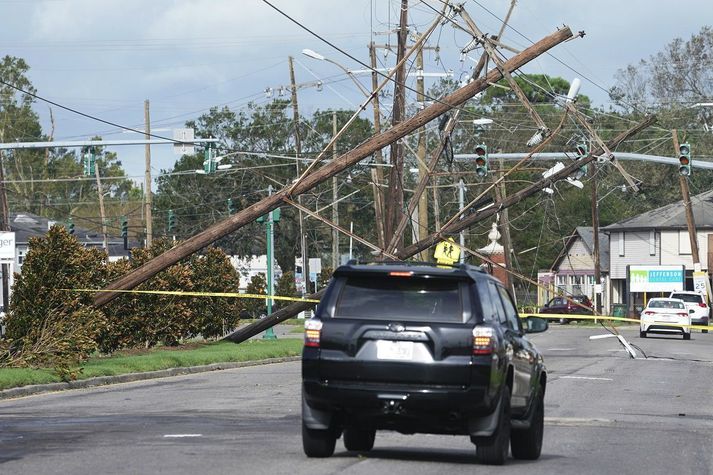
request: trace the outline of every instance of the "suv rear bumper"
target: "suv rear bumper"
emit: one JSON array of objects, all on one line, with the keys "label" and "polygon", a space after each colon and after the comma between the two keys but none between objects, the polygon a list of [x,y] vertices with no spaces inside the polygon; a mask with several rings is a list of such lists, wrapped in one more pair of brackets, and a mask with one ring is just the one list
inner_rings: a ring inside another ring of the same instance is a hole
[{"label": "suv rear bumper", "polygon": [[487,435],[491,424],[487,416],[494,414],[498,399],[490,396],[486,386],[454,387],[418,386],[341,381],[320,382],[306,379],[303,383],[303,418],[308,428],[317,429],[339,426],[359,426],[380,429],[389,429],[407,433],[419,432],[428,433]]}]

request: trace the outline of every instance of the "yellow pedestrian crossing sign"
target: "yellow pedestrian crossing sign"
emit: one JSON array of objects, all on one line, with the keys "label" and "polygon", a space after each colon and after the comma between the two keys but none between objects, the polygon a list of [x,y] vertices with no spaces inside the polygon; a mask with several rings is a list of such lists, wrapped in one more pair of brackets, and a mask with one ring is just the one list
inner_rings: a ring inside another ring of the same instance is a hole
[{"label": "yellow pedestrian crossing sign", "polygon": [[438,264],[445,264],[449,265],[453,264],[459,260],[461,251],[460,247],[456,244],[452,237],[437,244],[435,250],[434,257]]}]

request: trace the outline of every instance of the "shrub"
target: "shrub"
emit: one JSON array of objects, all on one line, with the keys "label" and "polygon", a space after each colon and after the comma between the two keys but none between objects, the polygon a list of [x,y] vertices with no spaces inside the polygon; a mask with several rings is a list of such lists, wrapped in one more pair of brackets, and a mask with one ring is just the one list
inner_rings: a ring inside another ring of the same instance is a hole
[{"label": "shrub", "polygon": [[0,364],[20,366],[54,366],[63,377],[71,377],[72,368],[88,357],[97,348],[96,339],[107,323],[103,313],[91,306],[92,293],[73,292],[66,289],[96,288],[104,283],[106,255],[103,250],[84,247],[61,226],[53,226],[44,237],[30,239],[28,252],[23,263],[22,273],[16,275],[9,311],[6,317],[8,341],[4,343]]},{"label": "shrub", "polygon": [[[193,297],[192,302],[192,308],[195,314],[194,319],[194,333],[199,334],[206,338],[221,336],[236,328],[244,305],[243,299],[226,297]],[[222,250],[215,248],[208,248],[204,255],[195,256],[191,259],[190,264],[194,286],[193,290],[200,292],[238,292],[239,286],[239,275],[237,271],[232,265],[229,258]]]}]

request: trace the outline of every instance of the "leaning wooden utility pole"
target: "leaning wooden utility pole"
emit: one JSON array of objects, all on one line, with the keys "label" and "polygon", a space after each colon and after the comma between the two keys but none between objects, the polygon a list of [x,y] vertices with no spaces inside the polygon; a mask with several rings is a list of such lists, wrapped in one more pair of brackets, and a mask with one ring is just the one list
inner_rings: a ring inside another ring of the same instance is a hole
[{"label": "leaning wooden utility pole", "polygon": [[589,181],[591,188],[591,207],[593,235],[593,249],[594,277],[594,304],[595,314],[601,314],[602,309],[601,272],[599,233],[599,213],[597,187],[597,179],[596,160],[589,163]]},{"label": "leaning wooden utility pole", "polygon": [[[332,180],[332,222],[339,227],[338,193],[338,177],[333,175]],[[336,269],[339,265],[339,231],[333,227],[332,232],[332,270]],[[333,137],[337,136],[337,118],[336,111],[332,111],[332,119]],[[333,160],[337,159],[337,142],[333,141]]]},{"label": "leaning wooden utility pole", "polygon": [[[508,209],[504,208],[499,214],[499,231],[501,235],[504,252],[504,262],[505,266],[508,270],[512,270],[512,243],[510,233],[509,216]],[[500,180],[494,190],[497,202],[503,201],[507,196],[507,194],[504,180]],[[515,294],[514,284],[511,272],[507,271],[505,284],[514,296]],[[504,173],[504,159],[499,158],[499,173],[501,177]]]},{"label": "leaning wooden utility pole", "polygon": [[[491,216],[503,207],[507,207],[512,205],[559,180],[564,179],[584,164],[581,160],[575,162],[558,173],[540,181],[504,200],[490,207],[481,214],[469,217],[469,221],[467,225],[457,228],[464,229],[475,223]],[[307,309],[314,307],[314,302],[295,302],[274,313],[270,316],[240,329],[224,338],[235,343],[239,343]],[[627,139],[649,126],[655,122],[655,116],[650,116],[622,133],[607,143],[610,148],[614,148]],[[399,251],[398,255],[399,259],[406,259],[418,253],[422,249],[419,245],[414,245]],[[309,296],[308,300],[318,300],[323,296],[325,288]],[[441,238],[441,233],[433,233],[427,240],[420,242],[435,242]],[[582,159],[586,162],[595,159],[594,154],[590,154],[589,159]]]},{"label": "leaning wooden utility pole", "polygon": [[[387,193],[385,219],[385,242],[392,241],[396,225],[403,211],[404,192],[403,187],[403,147],[399,139],[390,144],[390,159],[391,167],[389,173],[389,180]],[[406,76],[405,65],[402,61],[406,51],[408,10],[408,0],[401,0],[400,23],[398,34],[397,61],[398,66],[395,77],[394,96],[392,118],[392,128],[403,121],[405,114],[405,82]]]},{"label": "leaning wooden utility pole", "polygon": [[[697,232],[692,207],[687,177],[679,173],[679,180],[686,217],[688,231],[693,262],[694,270],[700,271],[701,267],[697,236]],[[680,145],[677,132],[674,128],[672,132],[672,136],[675,152],[680,155]]]},{"label": "leaning wooden utility pole", "polygon": [[[383,182],[381,167],[383,163],[383,157],[382,150],[377,150],[374,154],[374,165],[371,170],[371,175],[373,191],[377,239],[378,244],[380,248],[384,249],[384,191],[381,187]],[[372,72],[372,91],[376,91],[379,87],[376,56],[376,48],[374,42],[369,43],[370,61]],[[381,134],[381,115],[379,101],[379,96],[377,93],[373,98],[372,103],[374,120],[373,125],[375,134]]]},{"label": "leaning wooden utility pole", "polygon": [[[152,200],[151,177],[151,146],[147,143],[145,146],[145,159],[144,200],[145,212],[144,214],[146,222],[146,248],[151,247],[152,243]],[[144,103],[145,129],[145,136],[146,140],[150,140],[151,136],[150,127],[150,115],[149,100],[147,99]]]},{"label": "leaning wooden utility pole", "polygon": [[[119,293],[112,290],[129,290],[144,282],[158,273],[217,240],[254,221],[259,217],[280,206],[284,197],[295,197],[312,189],[326,180],[349,168],[378,150],[406,136],[451,109],[460,105],[502,78],[502,73],[495,68],[482,78],[473,81],[426,108],[407,120],[380,134],[376,135],[317,170],[305,176],[296,183],[246,208],[193,236],[113,282],[103,291],[97,292],[94,296],[94,305],[101,306],[117,297]],[[571,31],[567,26],[533,44],[504,63],[504,70],[513,71],[523,66],[543,53],[573,36]]]},{"label": "leaning wooden utility pole", "polygon": [[102,233],[103,237],[103,246],[106,252],[109,253],[108,245],[107,224],[107,220],[105,211],[104,202],[103,191],[101,182],[99,166],[98,162],[95,162],[95,166],[94,166],[98,197],[100,212]]},{"label": "leaning wooden utility pole", "polygon": [[[418,240],[425,238],[428,234],[429,225],[428,220],[428,193],[422,193],[418,201],[418,209],[417,232]],[[429,174],[426,162],[426,130],[422,126],[418,131],[417,160],[419,179]],[[417,92],[417,101],[421,106],[425,106],[425,91],[423,71],[424,70],[423,53],[423,47],[417,51],[416,62],[417,71],[421,73],[417,78],[416,84]],[[419,260],[424,261],[429,261],[429,254],[425,249],[420,255]]]}]

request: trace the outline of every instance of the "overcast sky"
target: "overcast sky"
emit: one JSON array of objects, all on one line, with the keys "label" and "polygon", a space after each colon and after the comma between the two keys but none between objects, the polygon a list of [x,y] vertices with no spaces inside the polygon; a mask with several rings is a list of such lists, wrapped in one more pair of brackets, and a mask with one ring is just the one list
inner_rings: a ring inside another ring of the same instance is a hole
[{"label": "overcast sky", "polygon": [[[226,105],[238,111],[250,101],[269,102],[263,91],[269,86],[276,91],[289,84],[287,57],[295,56],[297,83],[308,83],[321,79],[326,84],[321,92],[315,87],[300,88],[300,107],[305,116],[324,108],[354,108],[361,97],[353,83],[334,65],[302,56],[301,50],[308,47],[349,68],[362,68],[358,64],[298,27],[259,0],[0,0],[0,54],[23,57],[31,67],[29,75],[40,96],[119,124],[143,129],[143,100],[151,100],[152,130],[165,135],[214,106]],[[522,69],[527,73],[544,73],[565,78],[582,77],[582,93],[591,97],[596,105],[607,106],[606,90],[614,84],[615,71],[659,51],[676,36],[687,39],[713,20],[712,0],[644,1],[523,0],[518,3],[502,41],[519,49],[565,25],[587,34],[553,49],[553,58],[544,56]],[[368,42],[396,44],[396,36],[383,34],[397,25],[399,0],[271,0],[275,6],[364,62],[368,62]],[[448,25],[437,29],[429,44],[441,46],[440,58],[430,51],[426,56],[425,72],[453,70],[456,77],[467,73],[473,62],[461,62],[459,51],[468,40]],[[124,139],[136,137],[106,125],[53,107],[56,139],[87,139],[95,135]],[[465,7],[483,31],[495,33],[508,8],[509,0],[465,1]],[[143,176],[143,147],[115,148],[130,176]],[[435,12],[419,1],[410,0],[410,27],[423,32],[433,20]],[[177,158],[167,146],[154,146],[153,150],[153,173],[170,168]],[[49,131],[48,105],[38,101],[35,109],[40,113],[45,131]],[[392,65],[395,57],[380,55],[380,60]],[[428,0],[428,5],[440,10],[440,1]]]}]

